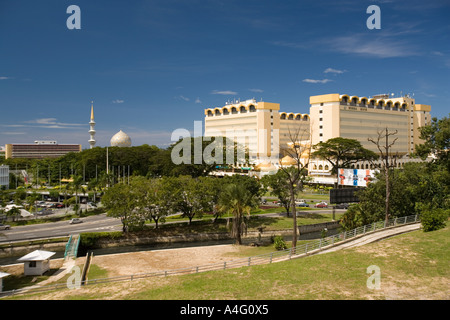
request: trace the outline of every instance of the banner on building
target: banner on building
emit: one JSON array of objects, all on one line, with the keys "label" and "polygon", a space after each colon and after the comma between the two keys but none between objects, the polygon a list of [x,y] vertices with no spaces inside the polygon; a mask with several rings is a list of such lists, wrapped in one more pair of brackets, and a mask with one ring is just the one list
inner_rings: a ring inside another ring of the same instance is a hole
[{"label": "banner on building", "polygon": [[348,186],[355,186],[366,187],[370,181],[375,180],[375,174],[378,170],[360,169],[338,169],[339,174],[338,177],[338,184]]}]

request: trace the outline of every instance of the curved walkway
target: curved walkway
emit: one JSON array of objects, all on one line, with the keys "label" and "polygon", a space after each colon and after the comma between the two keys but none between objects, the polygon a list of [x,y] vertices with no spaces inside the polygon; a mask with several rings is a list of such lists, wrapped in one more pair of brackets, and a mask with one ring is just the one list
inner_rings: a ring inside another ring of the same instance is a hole
[{"label": "curved walkway", "polygon": [[418,223],[410,224],[402,226],[387,229],[364,235],[364,236],[353,239],[341,244],[337,244],[332,247],[327,249],[327,248],[323,249],[319,252],[320,254],[344,249],[363,245],[404,233],[413,231],[418,230],[422,227],[420,222]]}]

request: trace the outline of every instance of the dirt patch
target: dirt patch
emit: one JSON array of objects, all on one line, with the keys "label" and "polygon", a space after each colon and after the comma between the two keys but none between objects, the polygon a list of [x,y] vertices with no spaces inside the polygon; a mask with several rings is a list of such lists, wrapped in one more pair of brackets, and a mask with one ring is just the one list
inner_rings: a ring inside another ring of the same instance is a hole
[{"label": "dirt patch", "polygon": [[130,275],[140,273],[145,273],[170,270],[174,270],[183,268],[201,266],[229,261],[238,258],[243,258],[239,256],[240,248],[234,245],[218,245],[216,246],[209,246],[161,250],[127,253],[99,256],[94,256],[92,263],[108,271],[108,277]]}]

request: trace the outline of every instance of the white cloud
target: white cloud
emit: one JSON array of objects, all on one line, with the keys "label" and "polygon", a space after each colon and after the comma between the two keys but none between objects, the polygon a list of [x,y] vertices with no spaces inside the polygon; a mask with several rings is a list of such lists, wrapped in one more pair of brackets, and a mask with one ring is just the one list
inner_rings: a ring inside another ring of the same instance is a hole
[{"label": "white cloud", "polygon": [[364,35],[354,35],[350,36],[344,36],[326,40],[326,43],[330,45],[333,50],[347,54],[353,54],[363,56],[381,58],[389,58],[413,56],[419,54],[417,50],[407,42],[388,36],[368,37]]},{"label": "white cloud", "polygon": [[0,134],[9,135],[23,135],[27,133],[25,132],[18,132],[9,131],[5,132],[0,132]]},{"label": "white cloud", "polygon": [[190,99],[181,95],[178,97],[185,101],[190,101]]},{"label": "white cloud", "polygon": [[249,89],[249,91],[257,93],[262,93],[265,92],[261,89]]},{"label": "white cloud", "polygon": [[227,95],[237,95],[237,92],[232,91],[228,90],[223,91],[215,90],[214,90],[210,93],[212,94]]},{"label": "white cloud", "polygon": [[303,82],[312,83],[320,83],[324,84],[328,82],[329,82],[333,81],[329,79],[316,80],[318,79],[306,79],[302,80]]},{"label": "white cloud", "polygon": [[437,51],[430,52],[434,55],[441,56],[445,56],[444,55],[442,52],[438,51]]},{"label": "white cloud", "polygon": [[203,103],[202,102],[199,98],[198,96],[195,101],[195,103],[199,104]]},{"label": "white cloud", "polygon": [[23,123],[31,124],[35,124],[33,125],[23,125],[19,124],[5,125],[3,126],[14,127],[32,127],[39,128],[60,129],[67,129],[74,128],[82,126],[86,126],[86,124],[70,123],[66,123],[58,122],[56,118],[38,118],[40,119],[36,119],[27,121],[23,121]]},{"label": "white cloud", "polygon": [[10,77],[2,76],[0,76],[0,80],[5,80],[12,79]]},{"label": "white cloud", "polygon": [[347,71],[345,70],[341,70],[330,68],[326,68],[328,69],[324,70],[324,73],[332,73],[341,74]]},{"label": "white cloud", "polygon": [[116,99],[117,100],[113,100],[112,103],[116,104],[120,104],[124,103],[124,100]]}]

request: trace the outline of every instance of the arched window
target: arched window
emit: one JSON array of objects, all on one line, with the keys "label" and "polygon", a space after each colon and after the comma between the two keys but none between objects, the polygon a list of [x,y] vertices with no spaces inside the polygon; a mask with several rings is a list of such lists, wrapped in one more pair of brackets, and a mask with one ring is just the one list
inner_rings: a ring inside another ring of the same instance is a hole
[{"label": "arched window", "polygon": [[303,121],[308,121],[309,118],[308,115],[304,115],[303,117]]},{"label": "arched window", "polygon": [[282,113],[280,117],[280,119],[286,119],[286,114],[284,113]]},{"label": "arched window", "polygon": [[236,108],[237,107],[232,107],[231,110],[232,115],[233,114],[237,114],[238,112]]},{"label": "arched window", "polygon": [[221,115],[220,110],[216,109],[215,111],[215,115],[218,116],[220,116]]},{"label": "arched window", "polygon": [[229,113],[228,109],[224,108],[222,112],[223,112],[223,115],[228,115]]},{"label": "arched window", "polygon": [[317,170],[317,165],[314,165],[313,169],[316,170]]},{"label": "arched window", "polygon": [[256,112],[256,109],[254,105],[250,105],[249,110],[251,112]]},{"label": "arched window", "polygon": [[295,120],[301,120],[301,115],[297,115],[295,118]]},{"label": "arched window", "polygon": [[353,104],[357,104],[358,102],[358,98],[354,97],[353,99],[352,97],[352,102]]},{"label": "arched window", "polygon": [[367,99],[363,98],[362,100],[361,98],[361,104],[365,106],[366,104],[367,106]]},{"label": "arched window", "polygon": [[325,170],[328,171],[329,170],[329,166],[327,165],[325,165]]},{"label": "arched window", "polygon": [[207,115],[208,113],[208,117],[212,117],[213,116],[213,112],[210,110],[208,110]]},{"label": "arched window", "polygon": [[323,166],[321,165],[319,165],[319,170],[323,170]]},{"label": "arched window", "polygon": [[247,111],[244,106],[241,106],[240,109],[240,113],[246,113]]},{"label": "arched window", "polygon": [[293,120],[294,116],[293,114],[289,114],[288,120]]}]

